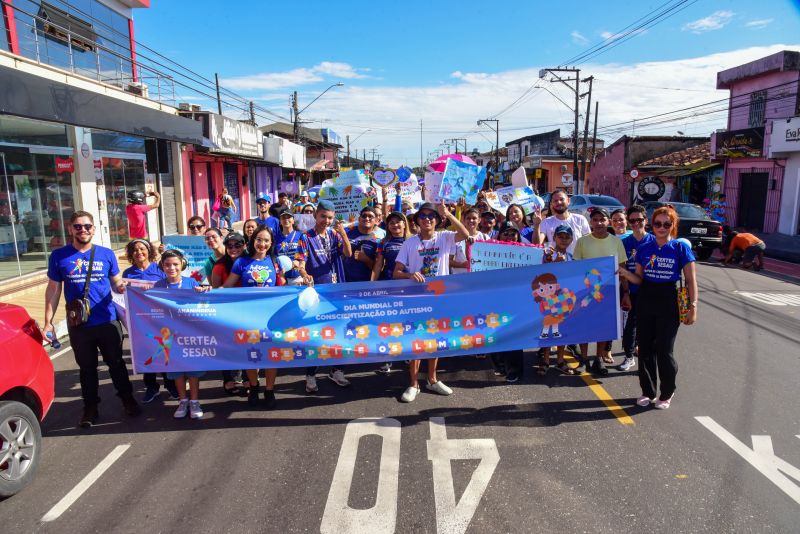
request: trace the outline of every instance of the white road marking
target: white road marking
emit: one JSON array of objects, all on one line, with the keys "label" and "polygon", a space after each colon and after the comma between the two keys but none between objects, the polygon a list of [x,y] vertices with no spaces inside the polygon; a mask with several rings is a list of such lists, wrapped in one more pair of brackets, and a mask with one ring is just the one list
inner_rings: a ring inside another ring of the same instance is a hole
[{"label": "white road marking", "polygon": [[49,357],[51,361],[72,350],[71,346],[69,347],[63,348],[63,349],[55,353],[50,355]]},{"label": "white road marking", "polygon": [[765,293],[761,292],[754,292],[736,291],[736,293],[745,297],[765,304],[777,306],[800,306],[800,295],[796,294]]},{"label": "white road marking", "polygon": [[97,481],[107,469],[111,467],[132,444],[123,444],[116,447],[66,495],[42,517],[41,522],[49,522],[53,521],[59,517]]},{"label": "white road marking", "polygon": [[[396,525],[398,493],[401,433],[401,425],[398,420],[391,418],[360,418],[348,423],[346,429],[320,527],[321,534],[334,533],[394,533]],[[381,457],[375,505],[368,509],[353,509],[348,503],[356,462],[359,442],[361,438],[368,435],[379,435],[382,439]]]},{"label": "white road marking", "polygon": [[[437,526],[437,532],[441,534],[460,534],[466,531],[497,466],[500,459],[496,444],[494,439],[447,439],[444,417],[431,417],[430,422],[430,438],[427,442],[428,458],[432,463]],[[456,501],[451,465],[451,460],[462,460],[465,459],[481,459],[460,499]]]},{"label": "white road marking", "polygon": [[751,449],[739,440],[711,418],[706,416],[694,417],[699,422],[760,472],[800,506],[800,486],[791,480],[793,479],[800,484],[800,470],[776,456],[773,449],[771,437],[767,435],[755,435],[751,436],[753,445]]}]

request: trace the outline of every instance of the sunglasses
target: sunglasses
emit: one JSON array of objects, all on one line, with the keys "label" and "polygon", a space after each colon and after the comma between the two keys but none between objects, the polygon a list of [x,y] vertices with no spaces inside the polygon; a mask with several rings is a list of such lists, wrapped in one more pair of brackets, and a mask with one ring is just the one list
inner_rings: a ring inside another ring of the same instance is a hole
[{"label": "sunglasses", "polygon": [[653,223],[653,227],[656,228],[663,228],[667,229],[671,228],[673,224],[672,223],[671,221],[663,222],[663,223],[659,221]]},{"label": "sunglasses", "polygon": [[195,230],[204,228],[206,226],[203,224],[194,224],[192,225],[188,225],[188,228]]},{"label": "sunglasses", "polygon": [[643,223],[645,219],[643,218],[632,218],[628,219],[628,221],[629,223],[634,224]]},{"label": "sunglasses", "polygon": [[88,224],[73,224],[72,226],[75,231],[79,231],[82,229],[86,231],[91,231],[94,225],[92,224],[86,223]]},{"label": "sunglasses", "polygon": [[363,219],[374,219],[375,217],[374,215],[370,214],[362,214],[360,217]]},{"label": "sunglasses", "polygon": [[426,220],[434,220],[436,217],[436,215],[431,213],[421,213],[417,215],[418,220],[419,219]]},{"label": "sunglasses", "polygon": [[234,242],[224,245],[228,248],[242,248],[244,247],[244,243],[240,242]]}]

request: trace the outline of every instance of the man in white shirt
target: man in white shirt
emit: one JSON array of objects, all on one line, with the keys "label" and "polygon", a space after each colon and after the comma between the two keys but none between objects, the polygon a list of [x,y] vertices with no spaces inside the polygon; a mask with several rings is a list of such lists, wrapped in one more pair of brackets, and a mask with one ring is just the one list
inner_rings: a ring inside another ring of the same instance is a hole
[{"label": "man in white shirt", "polygon": [[[435,207],[432,203],[424,203],[414,215],[415,222],[419,228],[419,233],[407,239],[403,244],[398,254],[393,275],[394,279],[409,279],[424,284],[428,278],[449,275],[449,257],[455,243],[465,240],[469,234],[464,226],[442,203]],[[428,359],[428,382],[427,389],[441,395],[450,395],[453,391],[441,381],[437,381],[436,372],[438,358]],[[420,360],[411,360],[409,365],[410,377],[410,385],[401,397],[401,402],[412,402],[419,392],[419,388],[417,375],[420,367]],[[446,218],[457,231],[436,231],[437,225],[442,223]]]},{"label": "man in white shirt", "polygon": [[582,215],[569,212],[568,209],[570,202],[569,196],[563,190],[558,190],[551,195],[550,202],[550,210],[553,214],[542,221],[539,226],[540,233],[547,239],[548,243],[554,243],[554,231],[560,225],[565,224],[571,227],[574,235],[573,240],[567,251],[573,253],[577,242],[580,237],[592,233],[587,219]]}]

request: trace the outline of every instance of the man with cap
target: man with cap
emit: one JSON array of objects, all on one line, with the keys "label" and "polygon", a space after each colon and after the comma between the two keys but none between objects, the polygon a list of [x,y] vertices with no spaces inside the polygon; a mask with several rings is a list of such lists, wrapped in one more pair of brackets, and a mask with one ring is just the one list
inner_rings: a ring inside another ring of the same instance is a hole
[{"label": "man with cap", "polygon": [[[403,244],[398,254],[393,275],[393,279],[409,279],[421,283],[432,277],[449,275],[449,257],[456,243],[467,239],[469,233],[462,223],[446,207],[444,202],[436,206],[426,201],[414,215],[415,222],[419,229],[419,233],[407,239]],[[401,402],[412,402],[419,392],[418,375],[421,360],[411,360],[409,366],[410,384],[401,397]],[[428,390],[441,395],[450,395],[453,391],[442,382],[437,380],[436,370],[438,358],[428,359]],[[436,231],[436,227],[442,223],[445,218],[456,231]]]},{"label": "man with cap", "polygon": [[[600,207],[595,207],[590,210],[590,219],[591,233],[583,236],[578,239],[573,252],[573,256],[575,260],[589,259],[610,256],[614,257],[619,269],[624,269],[627,261],[627,254],[621,240],[607,231],[610,223],[608,211]],[[597,342],[597,355],[590,371],[600,376],[608,375],[608,370],[604,367],[601,353],[605,351],[608,342]],[[630,305],[627,280],[623,278],[620,283],[623,290],[622,307],[628,309]],[[581,344],[582,359],[579,368],[588,362],[588,343]]]},{"label": "man with cap", "polygon": [[377,249],[377,238],[375,234],[377,219],[375,208],[368,206],[361,210],[357,224],[346,231],[353,252],[352,256],[345,258],[343,263],[346,282],[357,282],[370,281]]},{"label": "man with cap", "polygon": [[267,194],[261,194],[256,200],[258,215],[255,220],[259,226],[267,226],[272,231],[274,236],[279,230],[280,225],[278,218],[273,215],[273,208],[277,206],[271,205],[271,196]]},{"label": "man with cap", "polygon": [[303,207],[309,203],[309,195],[307,191],[304,191],[299,194],[298,202],[294,205],[293,210],[296,213],[300,213]]},{"label": "man with cap", "polygon": [[497,217],[491,210],[481,212],[480,220],[478,226],[478,231],[489,237],[489,239],[494,239],[497,234],[496,226],[497,222]]},{"label": "man with cap", "polygon": [[[334,204],[328,200],[322,200],[318,203],[315,213],[315,226],[301,236],[293,264],[294,268],[297,269],[306,285],[314,285],[330,283],[341,283],[345,281],[343,259],[352,257],[352,248],[343,223],[336,218]],[[310,367],[306,373],[306,393],[312,393],[318,391],[316,380],[317,367]],[[350,383],[339,368],[333,368],[329,374],[329,378],[341,387],[348,387]]]},{"label": "man with cap", "polygon": [[[146,194],[141,191],[136,190],[128,191],[127,198],[129,203],[126,207],[126,213],[128,220],[129,235],[131,239],[147,239],[146,212],[159,208],[161,199],[160,194],[156,191],[149,192]],[[146,199],[149,195],[155,198],[154,203],[150,205],[147,204]]]}]

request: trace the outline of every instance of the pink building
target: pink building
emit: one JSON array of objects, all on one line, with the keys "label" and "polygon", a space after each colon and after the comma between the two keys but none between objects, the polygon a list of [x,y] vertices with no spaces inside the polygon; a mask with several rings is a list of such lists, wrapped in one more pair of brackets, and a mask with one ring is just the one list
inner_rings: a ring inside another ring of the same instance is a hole
[{"label": "pink building", "polygon": [[[784,51],[718,73],[716,88],[730,90],[728,128],[713,135],[711,142],[712,157],[725,162],[724,187],[729,225],[769,233],[778,231],[781,219],[792,216],[798,207],[797,201],[782,204],[782,192],[797,190],[798,176],[785,176],[786,159],[766,157],[773,120],[792,118],[800,113],[800,100],[798,96],[798,83],[800,79],[800,52]],[[796,234],[797,228],[787,228],[780,224],[783,233]]]}]

